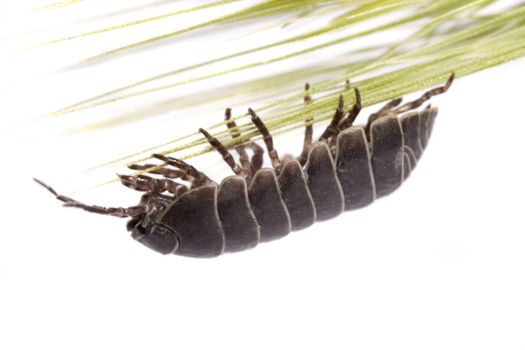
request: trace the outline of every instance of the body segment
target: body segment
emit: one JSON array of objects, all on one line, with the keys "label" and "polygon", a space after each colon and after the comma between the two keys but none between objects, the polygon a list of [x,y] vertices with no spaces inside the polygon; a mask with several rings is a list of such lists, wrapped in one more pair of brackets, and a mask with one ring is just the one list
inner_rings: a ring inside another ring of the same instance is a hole
[{"label": "body segment", "polygon": [[375,183],[372,169],[369,146],[367,142],[364,127],[355,126],[347,129],[340,133],[337,140],[337,148],[336,160],[337,174],[341,184],[344,194],[346,210],[361,208],[370,204],[375,200]]},{"label": "body segment", "polygon": [[223,228],[225,239],[225,252],[235,252],[255,247],[258,243],[260,239],[260,227],[251,208],[248,196],[247,184],[243,177],[239,176],[232,176],[224,179],[219,186],[218,197],[218,211],[221,224]]},{"label": "body segment", "polygon": [[260,226],[260,241],[269,241],[283,237],[291,231],[291,223],[290,216],[282,198],[275,173],[272,169],[261,169],[255,175],[249,187],[249,196],[251,207]]},{"label": "body segment", "polygon": [[220,221],[217,209],[217,186],[205,186],[193,190],[184,194],[176,200],[160,218],[159,223],[168,228],[172,229],[177,236],[179,244],[176,254],[191,257],[214,257],[222,254],[225,246],[225,239],[221,221]]},{"label": "body segment", "polygon": [[305,170],[307,177],[308,186],[315,204],[318,221],[330,219],[337,216],[343,212],[344,208],[344,198],[342,188],[336,173],[334,163],[327,143],[323,142],[316,142],[313,146],[309,154]]},{"label": "body segment", "polygon": [[292,230],[299,230],[311,226],[316,220],[316,211],[314,202],[304,175],[303,168],[297,160],[292,160],[284,165],[279,176],[279,186],[282,197],[290,215]]},{"label": "body segment", "polygon": [[376,197],[383,197],[393,192],[400,186],[404,179],[403,175],[404,171],[404,139],[400,122],[396,115],[390,115],[373,121],[370,128],[370,138],[371,160],[376,190]]}]

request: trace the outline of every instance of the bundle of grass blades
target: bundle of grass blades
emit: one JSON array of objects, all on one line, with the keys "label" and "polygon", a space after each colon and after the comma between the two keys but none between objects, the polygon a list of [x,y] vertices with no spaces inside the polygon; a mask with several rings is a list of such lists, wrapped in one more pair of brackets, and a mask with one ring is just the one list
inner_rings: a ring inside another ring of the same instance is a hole
[{"label": "bundle of grass blades", "polygon": [[[251,105],[261,116],[274,136],[331,118],[339,97],[343,94],[347,107],[356,102],[352,87],[359,87],[364,107],[444,83],[452,71],[459,78],[525,55],[525,4],[519,2],[450,0],[434,2],[415,0],[346,1],[340,0],[245,1],[225,0],[221,1],[191,2],[190,6],[182,7],[159,2],[161,12],[144,15],[135,8],[136,19],[124,21],[109,17],[113,23],[62,36],[51,37],[29,46],[21,48],[19,52],[50,50],[59,45],[69,45],[73,48],[83,40],[101,40],[109,34],[118,39],[105,46],[102,51],[68,59],[61,63],[61,74],[73,74],[77,71],[88,71],[92,77],[104,77],[103,82],[111,82],[113,69],[123,64],[127,73],[125,84],[99,84],[94,92],[47,112],[45,120],[84,118],[81,126],[73,128],[71,132],[89,132],[123,126],[194,106],[210,105],[216,116],[214,120],[202,119],[201,126],[227,145],[261,137],[243,108]],[[211,149],[196,131],[157,141],[99,165],[125,164],[148,159],[151,152],[174,155],[184,160],[206,152]],[[226,107],[233,107],[241,135],[233,140],[220,116]],[[171,57],[170,64],[143,72],[140,67],[155,67],[158,55]],[[310,82],[313,101],[303,104],[304,92],[301,87]],[[167,20],[179,21],[184,15],[186,20],[173,28],[161,24]],[[126,30],[145,30],[140,39],[127,35]],[[81,7],[90,5],[71,3],[67,11],[82,11]],[[157,24],[163,29],[150,35],[146,29]],[[218,44],[211,51],[205,51],[211,37]],[[96,122],[85,116],[102,115]]]}]

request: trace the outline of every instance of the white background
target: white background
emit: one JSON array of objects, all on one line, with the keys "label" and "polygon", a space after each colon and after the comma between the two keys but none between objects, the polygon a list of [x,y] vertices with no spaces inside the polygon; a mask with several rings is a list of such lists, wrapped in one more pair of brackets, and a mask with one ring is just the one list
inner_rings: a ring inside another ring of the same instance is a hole
[{"label": "white background", "polygon": [[[40,175],[61,190],[82,187],[65,181],[80,169],[84,156],[88,166],[100,161],[107,136],[104,132],[56,139],[50,136],[35,137],[34,115],[20,112],[35,99],[53,98],[67,90],[40,90],[39,95],[24,95],[16,78],[5,83],[6,108],[2,108],[2,121],[8,123],[2,133],[2,229],[0,233],[0,349],[207,349],[211,348],[242,349],[525,349],[525,227],[523,215],[525,193],[523,84],[525,61],[520,60],[457,80],[447,94],[434,99],[440,110],[431,141],[416,170],[400,190],[364,209],[346,214],[247,252],[206,260],[157,255],[127,237],[124,221],[64,208],[30,179]],[[96,191],[76,192],[76,196],[86,201],[112,205],[134,205],[139,195],[115,185]],[[126,133],[112,130],[116,142],[126,142]],[[45,75],[37,84],[52,83],[53,75]],[[82,90],[81,84],[70,89]]]}]

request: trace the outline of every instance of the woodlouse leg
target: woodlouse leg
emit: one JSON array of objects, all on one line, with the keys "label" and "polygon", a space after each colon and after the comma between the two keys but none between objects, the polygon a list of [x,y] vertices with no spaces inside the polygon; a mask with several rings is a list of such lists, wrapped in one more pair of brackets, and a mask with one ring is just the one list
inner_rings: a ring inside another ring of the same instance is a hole
[{"label": "woodlouse leg", "polygon": [[446,92],[449,88],[454,80],[455,75],[456,74],[452,73],[445,84],[445,85],[429,90],[422,95],[422,96],[415,100],[409,102],[393,110],[397,114],[405,112],[417,108],[432,97]]},{"label": "woodlouse leg", "polygon": [[[306,125],[304,138],[303,147],[302,151],[299,157],[297,159],[303,167],[306,163],[309,151],[312,145],[313,139],[313,118],[309,118],[305,120]],[[306,104],[312,101],[310,93],[310,87],[309,83],[305,83],[305,90],[304,103]]]},{"label": "woodlouse leg", "polygon": [[269,131],[266,126],[256,113],[255,113],[250,107],[248,111],[251,116],[251,120],[255,125],[260,133],[263,135],[263,139],[266,145],[272,164],[273,168],[278,172],[281,166],[280,160],[277,152],[274,148],[273,143],[273,139]]},{"label": "woodlouse leg", "polygon": [[408,102],[401,106],[396,108],[395,107],[400,104],[402,100],[401,98],[395,99],[389,102],[378,111],[378,112],[371,114],[365,127],[365,129],[368,140],[370,140],[370,127],[372,123],[376,120],[389,113],[400,114],[417,108],[432,97],[446,92],[449,88],[454,80],[455,75],[456,74],[452,73],[447,81],[444,85],[430,90],[426,92],[419,98],[413,101]]},{"label": "woodlouse leg", "polygon": [[338,126],[340,122],[344,116],[344,100],[343,95],[340,95],[339,98],[338,106],[332,119],[330,123],[325,130],[321,136],[320,135],[319,141],[324,141],[328,140],[331,136],[335,135],[338,131]]},{"label": "woodlouse leg", "polygon": [[359,114],[362,108],[361,100],[361,96],[358,88],[354,88],[354,92],[356,96],[356,101],[353,106],[349,111],[346,117],[342,119],[340,123],[337,125],[335,133],[330,136],[329,143],[330,149],[333,156],[335,157],[336,153],[336,147],[337,137],[340,132],[352,126],[355,120]]},{"label": "woodlouse leg", "polygon": [[[251,166],[250,162],[249,157],[246,151],[246,147],[243,143],[235,146],[235,149],[239,156],[239,160],[241,164],[242,169],[245,174],[251,174],[252,172]],[[227,126],[231,134],[233,139],[237,138],[241,136],[241,134],[236,123],[231,118],[231,108],[227,108],[225,112],[225,121],[227,122]]]},{"label": "woodlouse leg", "polygon": [[194,178],[189,176],[183,171],[179,169],[172,169],[165,166],[159,167],[159,164],[129,164],[128,167],[129,169],[139,171],[145,171],[148,173],[160,175],[168,179],[175,179],[179,178],[186,181],[193,182]]},{"label": "woodlouse leg", "polygon": [[168,187],[163,183],[154,183],[152,178],[142,175],[134,176],[117,174],[123,185],[129,188],[142,192],[149,192],[160,193],[165,191]]},{"label": "woodlouse leg", "polygon": [[402,101],[403,100],[402,97],[400,97],[392,100],[386,103],[380,110],[375,113],[378,114],[382,114],[386,113],[392,109],[393,108],[397,107]]},{"label": "woodlouse leg", "polygon": [[126,208],[118,207],[105,207],[94,205],[88,205],[80,202],[68,197],[58,194],[53,188],[41,181],[37,179],[32,179],[37,183],[45,188],[55,196],[58,200],[63,202],[65,207],[73,207],[82,209],[89,212],[105,215],[109,215],[118,217],[122,218],[131,217],[137,216],[146,212],[146,208],[143,206],[134,206]]},{"label": "woodlouse leg", "polygon": [[126,175],[118,175],[121,180],[122,184],[130,188],[143,192],[162,193],[167,191],[177,196],[187,191],[187,187],[184,185],[168,179],[156,179],[149,176],[143,175],[134,176]]},{"label": "woodlouse leg", "polygon": [[[264,151],[262,147],[255,142],[252,141],[246,145],[242,144],[235,146],[236,151],[239,155],[239,159],[244,172],[248,178],[254,175],[256,171],[262,168]],[[225,113],[225,120],[227,121],[227,125],[231,133],[233,139],[241,136],[241,134],[236,123],[231,118],[231,110],[232,109],[228,108]],[[253,154],[251,158],[249,157],[245,147],[251,147]]]},{"label": "woodlouse leg", "polygon": [[253,170],[252,174],[251,175],[255,174],[258,170],[262,168],[264,151],[262,147],[258,144],[256,142],[252,142],[248,145],[252,148],[253,154],[251,158],[251,166]]},{"label": "woodlouse leg", "polygon": [[223,159],[228,165],[236,175],[244,175],[243,169],[236,163],[233,157],[226,147],[218,139],[214,137],[205,130],[200,127],[199,132],[203,134],[206,138],[210,144],[216,151],[220,153]]},{"label": "woodlouse leg", "polygon": [[305,85],[304,91],[305,89],[304,102],[305,104],[311,102],[312,100],[312,98],[310,92],[310,85],[311,84],[307,83]]},{"label": "woodlouse leg", "polygon": [[339,123],[337,133],[333,136],[336,136],[339,132],[352,126],[354,122],[359,114],[362,108],[362,104],[360,92],[359,92],[358,88],[354,88],[354,92],[356,97],[356,101],[346,117],[342,120],[340,124]]},{"label": "woodlouse leg", "polygon": [[152,154],[153,157],[162,161],[183,171],[188,175],[194,178],[194,180],[192,184],[192,188],[199,187],[203,185],[210,184],[215,184],[215,182],[202,172],[198,171],[196,168],[182,160],[176,158],[170,157],[160,154]]}]

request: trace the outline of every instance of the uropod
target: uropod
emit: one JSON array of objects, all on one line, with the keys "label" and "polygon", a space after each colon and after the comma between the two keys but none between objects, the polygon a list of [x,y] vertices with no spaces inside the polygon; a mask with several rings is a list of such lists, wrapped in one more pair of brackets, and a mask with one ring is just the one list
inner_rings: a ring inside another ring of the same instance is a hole
[{"label": "uropod", "polygon": [[[312,225],[316,222],[333,218],[345,211],[364,207],[396,190],[408,177],[417,164],[428,142],[438,110],[429,105],[418,111],[419,107],[433,96],[446,92],[455,78],[453,73],[445,85],[429,90],[416,100],[401,105],[401,98],[390,101],[369,117],[365,125],[353,126],[361,108],[360,90],[355,89],[356,103],[346,113],[342,96],[330,123],[316,142],[312,141],[313,125],[306,126],[303,150],[298,157],[286,156],[280,158],[273,144],[272,136],[255,111],[249,109],[250,118],[262,136],[273,168],[263,168],[264,149],[254,141],[233,146],[239,157],[238,163],[233,157],[230,149],[203,129],[199,130],[235,174],[217,183],[191,165],[182,160],[158,154],[152,156],[165,164],[161,166],[153,164],[134,164],[129,166],[132,170],[147,171],[150,175],[118,175],[123,185],[145,193],[138,205],[125,208],[105,207],[85,204],[57,193],[53,188],[39,180],[35,179],[68,207],[76,207],[90,212],[130,219],[127,224],[127,229],[135,240],[162,254],[174,254],[191,257],[215,257],[228,252],[236,252],[255,247],[260,242],[272,241]],[[237,126],[231,118],[231,109],[226,109],[226,122],[233,138],[240,136]],[[188,182],[190,186],[179,183],[176,179]]]}]

